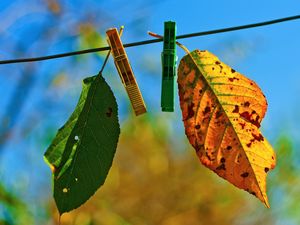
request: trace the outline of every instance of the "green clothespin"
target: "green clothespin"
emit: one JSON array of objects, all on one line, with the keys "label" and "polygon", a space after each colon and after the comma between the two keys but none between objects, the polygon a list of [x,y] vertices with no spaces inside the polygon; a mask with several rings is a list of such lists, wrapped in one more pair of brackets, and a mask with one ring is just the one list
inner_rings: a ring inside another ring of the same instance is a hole
[{"label": "green clothespin", "polygon": [[164,23],[163,51],[161,55],[162,59],[162,82],[161,101],[161,105],[162,111],[167,112],[174,112],[174,98],[175,84],[174,80],[176,76],[176,63],[177,59],[176,48],[176,23],[172,21],[168,21]]}]

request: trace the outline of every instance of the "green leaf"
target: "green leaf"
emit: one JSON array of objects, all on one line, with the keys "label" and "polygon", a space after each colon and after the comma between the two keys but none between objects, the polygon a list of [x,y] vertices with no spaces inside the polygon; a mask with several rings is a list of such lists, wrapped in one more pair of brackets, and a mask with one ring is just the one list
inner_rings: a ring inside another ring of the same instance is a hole
[{"label": "green leaf", "polygon": [[104,182],[111,166],[116,149],[120,131],[118,119],[117,103],[112,91],[101,75],[84,79],[83,84],[83,89],[78,103],[75,110],[63,127],[59,129],[57,134],[45,154],[45,160],[53,170],[54,197],[60,214],[62,214],[78,207],[90,198],[95,192]]}]

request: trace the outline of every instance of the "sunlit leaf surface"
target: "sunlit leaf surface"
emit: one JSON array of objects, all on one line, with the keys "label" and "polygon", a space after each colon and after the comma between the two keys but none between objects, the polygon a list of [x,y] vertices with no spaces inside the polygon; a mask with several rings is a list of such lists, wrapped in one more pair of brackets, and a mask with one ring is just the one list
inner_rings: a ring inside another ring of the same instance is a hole
[{"label": "sunlit leaf surface", "polygon": [[265,97],[260,89],[255,82],[242,75],[223,63],[215,56],[207,51],[194,50],[190,55],[186,55],[181,61],[178,70],[178,79],[180,102],[185,130],[187,136],[190,142],[196,151],[201,163],[237,187],[243,189],[259,198],[269,208],[268,199],[266,193],[266,174],[275,167],[275,154],[271,146],[261,133],[259,127],[267,108],[267,103]]}]

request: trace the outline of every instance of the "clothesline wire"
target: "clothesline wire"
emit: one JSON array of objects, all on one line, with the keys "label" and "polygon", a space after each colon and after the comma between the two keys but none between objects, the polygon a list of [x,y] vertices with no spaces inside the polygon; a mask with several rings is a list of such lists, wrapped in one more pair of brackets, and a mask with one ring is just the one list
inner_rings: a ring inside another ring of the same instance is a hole
[{"label": "clothesline wire", "polygon": [[[300,15],[294,15],[296,16],[292,16],[273,20],[256,23],[238,26],[218,29],[200,32],[192,33],[176,36],[176,39],[181,39],[202,36],[215,34],[229,32],[239,30],[252,28],[274,24],[280,23],[288,21],[300,19]],[[72,56],[91,53],[97,52],[106,51],[110,50],[110,47],[106,46],[106,47],[95,48],[83,50],[64,53],[52,55],[38,57],[28,58],[24,58],[5,60],[0,61],[0,64],[8,64],[19,63],[39,61],[48,60],[52,59]],[[153,39],[142,41],[124,44],[124,47],[131,47],[145,45],[164,41],[162,37],[157,39]]]}]

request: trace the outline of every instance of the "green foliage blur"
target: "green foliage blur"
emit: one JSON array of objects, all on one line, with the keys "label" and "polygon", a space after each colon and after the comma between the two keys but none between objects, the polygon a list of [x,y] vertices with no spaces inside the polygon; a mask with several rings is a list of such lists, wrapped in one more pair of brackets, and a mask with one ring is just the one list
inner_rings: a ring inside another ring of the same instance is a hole
[{"label": "green foliage blur", "polygon": [[[271,174],[268,184],[268,192],[271,204],[271,209],[265,208],[257,199],[245,192],[222,180],[212,172],[201,166],[194,151],[182,137],[179,141],[184,143],[184,152],[178,151],[165,118],[160,115],[148,115],[140,117],[130,117],[123,123],[121,136],[116,156],[108,177],[103,187],[85,204],[78,209],[63,215],[61,219],[61,224],[88,225],[97,224],[120,225],[133,225],[156,224],[166,225],[223,224],[274,224],[279,219],[284,218],[300,222],[299,209],[299,184],[300,180],[297,174],[296,164],[292,163],[294,150],[291,141],[286,137],[280,137],[275,147],[278,155],[282,156],[278,162],[277,168]],[[13,222],[3,222],[3,224],[30,224],[34,219],[26,209],[26,204],[21,199],[17,199],[1,186],[0,200],[8,210]],[[50,195],[48,201],[44,206],[48,210],[47,219],[50,224],[58,224],[58,211]],[[276,192],[280,192],[281,196],[276,194]]]}]

